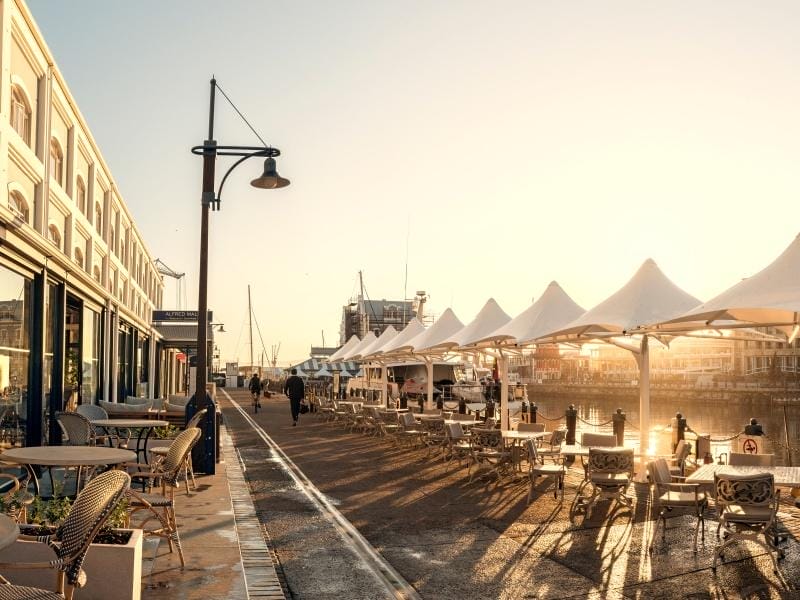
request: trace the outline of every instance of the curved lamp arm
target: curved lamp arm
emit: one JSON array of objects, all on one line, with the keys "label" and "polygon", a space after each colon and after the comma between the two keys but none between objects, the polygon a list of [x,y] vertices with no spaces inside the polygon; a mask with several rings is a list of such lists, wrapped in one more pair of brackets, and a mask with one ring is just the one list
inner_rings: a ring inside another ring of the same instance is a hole
[{"label": "curved lamp arm", "polygon": [[221,192],[226,180],[233,170],[240,164],[248,159],[253,157],[272,158],[280,156],[280,149],[269,147],[227,146],[218,146],[212,141],[200,146],[196,146],[191,149],[192,153],[198,155],[231,156],[239,156],[240,158],[232,164],[223,177],[216,195],[210,202],[212,210],[220,210]]}]

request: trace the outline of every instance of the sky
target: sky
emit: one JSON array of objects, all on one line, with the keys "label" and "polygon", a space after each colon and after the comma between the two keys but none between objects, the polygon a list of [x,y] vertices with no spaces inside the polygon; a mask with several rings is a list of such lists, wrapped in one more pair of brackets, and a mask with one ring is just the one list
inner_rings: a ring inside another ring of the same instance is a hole
[{"label": "sky", "polygon": [[[793,2],[607,2],[329,1],[174,0],[129,2],[28,0],[32,12],[152,254],[185,276],[187,305],[168,278],[163,307],[196,309],[202,160],[188,151],[207,134],[209,79],[213,76],[267,143],[281,149],[277,170],[292,183],[287,189],[263,191],[248,186],[262,167],[256,159],[239,166],[226,183],[220,207],[210,221],[209,306],[228,332],[216,336],[223,361],[249,362],[247,294],[249,284],[255,318],[255,360],[280,342],[279,366],[306,359],[311,345],[336,345],[342,308],[356,293],[360,270],[370,299],[398,299],[424,288],[434,313],[450,308],[467,324],[491,296],[513,317],[522,311],[555,279],[579,305],[589,309],[623,286],[646,258],[652,258],[677,285],[704,301],[771,263],[800,231],[797,206],[800,193],[800,4]],[[217,98],[215,137],[223,145],[256,145],[259,141],[223,99]],[[231,161],[217,160],[218,181]]]}]

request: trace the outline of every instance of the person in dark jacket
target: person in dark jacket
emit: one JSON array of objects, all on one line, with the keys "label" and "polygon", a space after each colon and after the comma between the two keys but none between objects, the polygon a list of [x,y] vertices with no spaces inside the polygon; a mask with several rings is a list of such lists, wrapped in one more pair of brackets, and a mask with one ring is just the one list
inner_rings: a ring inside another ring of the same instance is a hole
[{"label": "person in dark jacket", "polygon": [[304,384],[302,379],[297,374],[297,369],[293,368],[291,371],[291,375],[286,381],[284,387],[284,392],[288,397],[290,401],[292,418],[293,418],[293,426],[297,425],[298,418],[300,411],[300,407],[301,401],[304,397]]},{"label": "person in dark jacket", "polygon": [[257,373],[253,373],[249,383],[249,389],[251,393],[253,400],[254,406],[260,408],[260,396],[262,389],[261,382]]}]

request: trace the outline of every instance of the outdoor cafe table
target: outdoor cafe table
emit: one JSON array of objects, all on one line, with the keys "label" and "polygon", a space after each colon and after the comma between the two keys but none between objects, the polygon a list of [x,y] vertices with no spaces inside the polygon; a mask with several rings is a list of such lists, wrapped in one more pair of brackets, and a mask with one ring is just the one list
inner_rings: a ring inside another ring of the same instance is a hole
[{"label": "outdoor cafe table", "polygon": [[690,474],[686,479],[687,483],[708,484],[713,484],[715,474],[726,475],[747,475],[761,473],[769,473],[774,475],[775,485],[779,487],[800,487],[800,467],[776,466],[739,466],[712,464],[706,464],[697,469],[694,473]]},{"label": "outdoor cafe table", "polygon": [[510,443],[511,459],[515,467],[521,468],[521,461],[523,453],[520,445],[523,441],[540,439],[546,436],[550,436],[553,432],[539,431],[526,431],[506,430],[501,432],[501,437],[508,446]]},{"label": "outdoor cafe table", "polygon": [[19,529],[17,523],[7,515],[3,514],[0,514],[0,549],[7,547],[14,543],[18,537],[19,533]]},{"label": "outdoor cafe table", "polygon": [[17,464],[24,465],[31,475],[35,485],[36,496],[40,494],[39,483],[31,467],[35,466],[56,467],[76,467],[81,468],[94,466],[115,465],[136,460],[136,455],[133,451],[122,449],[91,446],[34,446],[4,450],[0,456],[0,460]]},{"label": "outdoor cafe table", "polygon": [[149,419],[99,419],[91,421],[92,425],[102,427],[105,432],[109,437],[109,447],[111,443],[110,429],[138,429],[138,434],[136,446],[136,457],[138,462],[138,457],[141,453],[144,458],[143,463],[148,464],[146,451],[147,443],[151,435],[154,428],[161,427],[166,427],[169,425],[168,421]]}]

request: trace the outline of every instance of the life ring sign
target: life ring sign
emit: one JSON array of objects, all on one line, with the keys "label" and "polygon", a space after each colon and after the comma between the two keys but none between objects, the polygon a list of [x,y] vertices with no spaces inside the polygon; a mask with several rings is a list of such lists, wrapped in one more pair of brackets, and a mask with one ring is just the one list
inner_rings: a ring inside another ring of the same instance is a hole
[{"label": "life ring sign", "polygon": [[758,444],[753,438],[747,438],[743,441],[742,446],[743,452],[749,454],[758,454]]}]

